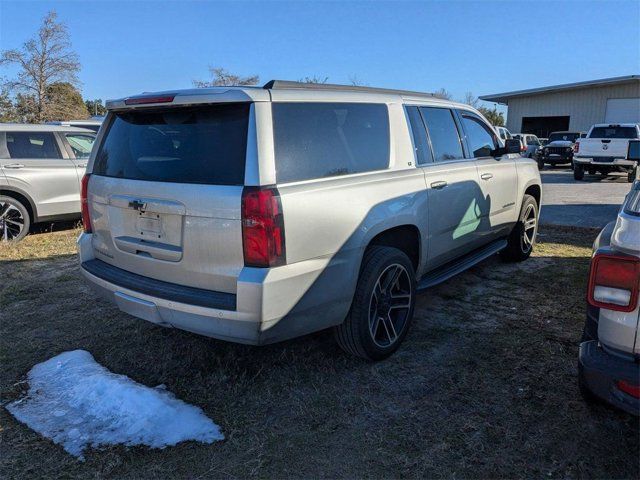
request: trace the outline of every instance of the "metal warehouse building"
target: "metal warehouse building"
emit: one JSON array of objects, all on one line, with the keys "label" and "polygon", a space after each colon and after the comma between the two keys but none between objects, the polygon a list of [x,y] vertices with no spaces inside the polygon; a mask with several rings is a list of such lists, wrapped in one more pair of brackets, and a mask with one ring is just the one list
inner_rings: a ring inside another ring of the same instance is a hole
[{"label": "metal warehouse building", "polygon": [[507,128],[512,132],[532,133],[540,137],[547,137],[552,131],[587,131],[594,123],[640,123],[640,75],[625,76],[517,91],[481,96],[482,100],[508,105]]}]

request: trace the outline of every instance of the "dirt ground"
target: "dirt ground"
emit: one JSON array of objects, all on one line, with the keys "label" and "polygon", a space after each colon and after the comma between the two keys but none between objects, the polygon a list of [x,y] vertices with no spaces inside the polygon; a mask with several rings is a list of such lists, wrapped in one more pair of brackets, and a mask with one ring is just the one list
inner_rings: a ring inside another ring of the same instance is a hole
[{"label": "dirt ground", "polygon": [[534,256],[522,264],[505,264],[495,257],[419,297],[413,328],[399,352],[384,362],[368,363],[341,353],[329,331],[266,347],[241,346],[159,327],[124,314],[92,296],[80,277],[74,254],[76,230],[32,235],[18,245],[0,247],[0,385],[3,405],[19,396],[24,385],[19,383],[33,365],[66,350],[86,349],[105,367],[151,387],[162,383],[180,399],[198,406],[222,428],[227,440],[211,445],[188,442],[162,450],[116,447],[88,451],[83,463],[17,421],[0,407],[0,478],[52,477],[75,478],[188,478],[303,477],[520,478],[527,477],[640,478],[639,419],[602,406],[587,406],[579,395],[576,383],[577,350],[585,314],[585,290],[591,245],[597,230],[543,227]]}]

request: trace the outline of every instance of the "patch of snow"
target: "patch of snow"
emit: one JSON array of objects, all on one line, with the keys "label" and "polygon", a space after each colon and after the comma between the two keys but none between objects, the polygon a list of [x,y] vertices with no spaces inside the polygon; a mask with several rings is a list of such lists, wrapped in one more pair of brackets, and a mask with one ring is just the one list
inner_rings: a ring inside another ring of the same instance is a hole
[{"label": "patch of snow", "polygon": [[9,404],[6,408],[20,421],[44,436],[63,446],[66,451],[82,459],[84,448],[118,444],[130,446],[145,445],[154,448],[162,448],[190,440],[208,443],[224,439],[219,427],[203,413],[200,408],[186,403],[178,399],[163,386],[150,388],[140,384],[123,375],[114,374],[96,362],[90,353],[82,349],[63,353],[33,367],[28,374],[29,391],[26,396]]}]

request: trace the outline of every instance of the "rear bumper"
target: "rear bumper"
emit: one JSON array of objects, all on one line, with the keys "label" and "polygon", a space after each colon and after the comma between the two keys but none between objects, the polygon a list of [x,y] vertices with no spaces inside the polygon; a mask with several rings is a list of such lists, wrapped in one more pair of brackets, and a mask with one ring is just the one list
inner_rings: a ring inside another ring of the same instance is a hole
[{"label": "rear bumper", "polygon": [[211,291],[182,286],[148,278],[114,267],[94,258],[90,234],[83,234],[77,239],[82,275],[98,295],[117,305],[121,311],[161,326],[177,328],[228,341],[256,345],[271,343],[306,334],[342,323],[349,309],[355,285],[345,282],[350,276],[344,274],[352,268],[350,262],[332,258],[315,259],[272,269],[243,268],[238,278],[236,294]]},{"label": "rear bumper", "polygon": [[579,353],[579,369],[585,386],[597,397],[633,415],[640,415],[640,400],[618,389],[617,382],[622,380],[637,385],[640,378],[640,364],[630,359],[628,360],[608,353],[600,346],[596,340],[581,342]]},{"label": "rear bumper", "polygon": [[636,163],[635,161],[621,158],[614,158],[610,161],[600,161],[591,157],[574,157],[573,160],[575,164],[585,165],[604,166],[619,166],[628,168],[632,168]]}]

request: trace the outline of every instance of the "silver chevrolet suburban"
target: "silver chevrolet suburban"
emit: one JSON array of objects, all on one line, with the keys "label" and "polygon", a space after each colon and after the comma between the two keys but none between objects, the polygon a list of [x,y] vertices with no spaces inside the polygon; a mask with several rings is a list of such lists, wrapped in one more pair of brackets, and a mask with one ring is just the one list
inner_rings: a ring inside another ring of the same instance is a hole
[{"label": "silver chevrolet suburban", "polygon": [[251,344],[270,343],[333,327],[338,344],[349,353],[379,361],[396,351],[410,327],[417,291],[439,283],[499,251],[504,260],[519,261],[529,257],[536,237],[541,191],[540,178],[535,161],[511,154],[520,150],[519,140],[500,141],[490,125],[474,108],[417,92],[272,81],[263,87],[220,87],[139,95],[107,102],[108,113],[82,183],[82,209],[85,232],[78,239],[81,270],[91,285],[125,312],[162,326],[170,326],[225,340]]}]

